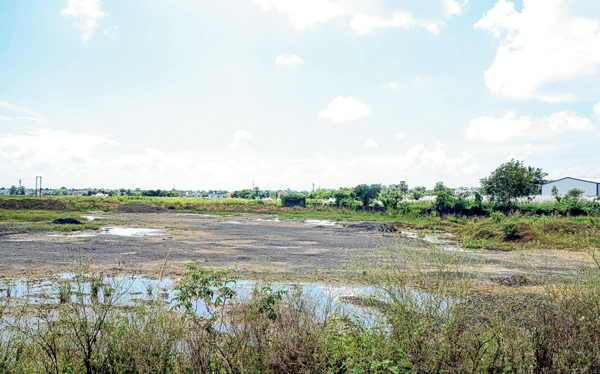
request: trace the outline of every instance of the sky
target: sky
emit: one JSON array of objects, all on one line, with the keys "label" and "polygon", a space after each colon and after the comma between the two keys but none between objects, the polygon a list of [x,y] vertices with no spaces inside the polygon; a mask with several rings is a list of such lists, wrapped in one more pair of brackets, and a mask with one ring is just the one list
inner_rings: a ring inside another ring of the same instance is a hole
[{"label": "sky", "polygon": [[551,177],[600,177],[600,13],[596,0],[470,0],[98,0],[22,0],[0,2],[0,188],[22,183],[33,188],[36,176],[43,176],[44,187],[238,190],[256,185],[263,189],[336,188],[368,183],[423,185],[431,189],[438,180],[451,187],[476,186],[498,166],[514,158],[548,172]]}]

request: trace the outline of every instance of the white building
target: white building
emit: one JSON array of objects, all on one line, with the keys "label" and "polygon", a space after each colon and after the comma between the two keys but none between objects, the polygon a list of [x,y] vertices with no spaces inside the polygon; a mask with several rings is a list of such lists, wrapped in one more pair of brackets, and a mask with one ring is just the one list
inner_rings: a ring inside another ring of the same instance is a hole
[{"label": "white building", "polygon": [[560,195],[564,195],[570,190],[576,188],[584,191],[583,196],[593,196],[597,197],[600,196],[600,178],[580,178],[567,177],[546,183],[541,186],[541,196],[547,196],[551,195],[553,186],[557,186],[559,196]]},{"label": "white building", "polygon": [[209,194],[208,195],[208,199],[217,199],[224,198],[228,195],[225,193],[221,193],[213,192]]}]

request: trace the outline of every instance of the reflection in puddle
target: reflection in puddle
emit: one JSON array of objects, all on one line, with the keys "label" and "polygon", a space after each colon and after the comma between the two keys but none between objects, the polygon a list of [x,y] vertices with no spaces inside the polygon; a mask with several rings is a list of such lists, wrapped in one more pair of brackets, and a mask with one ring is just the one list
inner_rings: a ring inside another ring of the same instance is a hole
[{"label": "reflection in puddle", "polygon": [[401,234],[406,237],[424,241],[430,243],[435,244],[437,248],[447,251],[462,252],[467,252],[471,253],[472,251],[467,250],[457,247],[449,245],[444,245],[452,243],[447,239],[440,237],[442,236],[449,238],[454,237],[454,235],[447,233],[441,234],[438,236],[434,236],[426,234],[424,236],[420,236],[414,232],[407,232],[403,231]]},{"label": "reflection in puddle", "polygon": [[221,223],[228,224],[241,224],[240,222],[236,221],[226,221]]},{"label": "reflection in puddle", "polygon": [[100,230],[99,234],[110,235],[131,237],[152,236],[158,236],[163,235],[163,230],[158,229],[140,228],[131,228],[111,227],[107,227]]},{"label": "reflection in puddle", "polygon": [[[322,316],[334,312],[359,317],[361,322],[367,325],[371,325],[379,321],[379,317],[368,310],[349,303],[348,300],[374,295],[374,289],[366,286],[338,286],[310,283],[276,283],[266,284],[261,282],[240,280],[233,286],[236,292],[235,299],[248,301],[252,296],[253,290],[267,285],[274,290],[285,290],[283,301],[291,303],[298,302],[299,298],[315,304],[317,315]],[[75,274],[68,273],[61,276],[60,280],[39,282],[35,281],[8,283],[0,284],[0,297],[4,296],[8,287],[13,301],[18,299],[34,304],[59,304],[59,285],[70,284],[72,293],[71,300],[77,302],[76,292],[83,296],[83,302],[92,303],[90,278],[77,279]],[[132,305],[137,302],[158,297],[173,306],[176,293],[174,289],[176,282],[167,278],[161,281],[137,276],[109,277],[102,280],[99,295],[103,299],[103,292],[108,287],[116,294],[122,295],[119,300],[119,305]],[[194,302],[193,308],[198,315],[207,317],[208,313],[203,302]]]},{"label": "reflection in puddle", "polygon": [[96,231],[90,231],[74,233],[60,234],[53,234],[48,236],[57,237],[94,237],[98,235],[111,235],[115,236],[136,237],[153,236],[157,236],[164,235],[163,230],[159,229],[139,228],[106,227]]},{"label": "reflection in puddle", "polygon": [[312,225],[331,226],[341,226],[333,222],[327,220],[307,219],[306,221],[305,219],[305,224]]},{"label": "reflection in puddle", "polygon": [[255,219],[252,221],[259,222],[281,222],[278,217],[273,217],[271,218],[261,218]]},{"label": "reflection in puddle", "polygon": [[85,215],[81,215],[81,217],[87,219],[89,221],[91,221],[105,219],[105,218],[97,216]]}]

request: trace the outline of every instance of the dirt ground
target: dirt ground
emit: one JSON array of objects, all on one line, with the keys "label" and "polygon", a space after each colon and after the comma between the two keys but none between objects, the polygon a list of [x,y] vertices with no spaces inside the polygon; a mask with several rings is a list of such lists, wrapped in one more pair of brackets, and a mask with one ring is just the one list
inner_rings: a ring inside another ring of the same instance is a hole
[{"label": "dirt ground", "polygon": [[[105,218],[98,222],[104,227],[152,228],[162,230],[162,235],[137,237],[114,236],[103,233],[88,237],[71,236],[79,233],[68,234],[37,231],[0,236],[0,278],[44,277],[67,271],[70,265],[79,259],[90,260],[97,271],[134,272],[152,277],[158,276],[162,272],[167,277],[179,277],[185,270],[185,264],[191,261],[202,261],[209,267],[218,269],[233,268],[243,277],[252,278],[267,274],[294,279],[322,280],[340,278],[346,269],[353,268],[378,255],[384,246],[402,245],[408,251],[426,251],[428,244],[418,239],[413,239],[397,234],[379,233],[375,231],[350,228],[339,225],[331,226],[316,222],[309,224],[300,220],[280,221],[268,220],[264,214],[244,214],[222,217],[193,214],[161,213],[157,214],[123,214],[104,213],[93,215]],[[463,254],[468,257],[470,266],[484,277],[506,277],[529,274],[533,271],[542,274],[565,274],[592,263],[587,255],[581,252],[530,250],[511,252],[482,251]]]}]

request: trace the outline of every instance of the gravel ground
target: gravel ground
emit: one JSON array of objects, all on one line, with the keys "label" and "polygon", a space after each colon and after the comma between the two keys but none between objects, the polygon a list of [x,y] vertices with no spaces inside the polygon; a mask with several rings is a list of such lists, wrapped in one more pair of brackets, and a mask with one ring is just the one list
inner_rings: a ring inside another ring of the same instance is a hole
[{"label": "gravel ground", "polygon": [[[372,225],[343,226],[321,221],[280,221],[258,214],[243,214],[225,217],[191,214],[178,214],[169,212],[157,214],[93,214],[106,219],[97,221],[104,227],[148,229],[160,229],[162,235],[134,237],[108,235],[107,231],[95,232],[96,236],[55,236],[63,233],[32,231],[0,236],[0,277],[44,276],[64,272],[70,264],[80,259],[91,260],[96,268],[102,271],[134,271],[149,276],[157,276],[168,255],[164,275],[175,277],[181,275],[185,269],[185,263],[196,260],[206,262],[207,267],[237,269],[242,276],[250,277],[266,273],[301,277],[305,276],[334,277],[347,267],[378,255],[378,249],[387,245],[402,245],[409,251],[424,251],[427,244],[421,240],[404,237],[396,233],[381,233]],[[486,251],[461,254],[468,258],[468,265],[485,277],[508,277],[535,271],[565,274],[590,263],[585,254],[580,252],[541,251],[503,252]],[[82,235],[80,231],[72,235]]]}]

